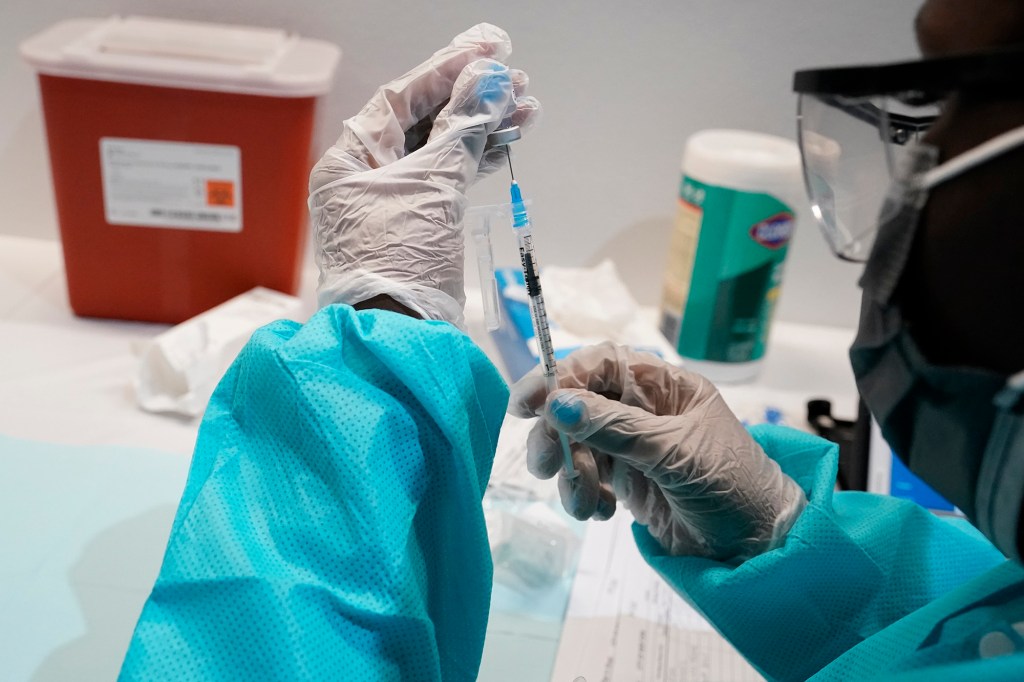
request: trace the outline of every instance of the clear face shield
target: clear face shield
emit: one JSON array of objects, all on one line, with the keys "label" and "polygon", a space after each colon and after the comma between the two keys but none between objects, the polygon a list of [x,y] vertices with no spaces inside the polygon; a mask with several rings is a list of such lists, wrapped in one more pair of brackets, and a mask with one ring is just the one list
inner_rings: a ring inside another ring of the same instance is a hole
[{"label": "clear face shield", "polygon": [[862,262],[870,255],[878,226],[889,217],[881,214],[905,152],[923,139],[952,94],[962,92],[989,95],[1020,92],[1024,67],[1024,51],[1017,49],[888,65],[799,71],[794,78],[794,89],[798,94],[798,142],[802,153],[805,182],[813,213],[835,255],[844,260]]},{"label": "clear face shield", "polygon": [[835,255],[845,260],[861,262],[866,260],[871,251],[877,227],[884,218],[881,213],[886,195],[892,183],[900,156],[910,143],[919,142],[937,116],[939,104],[915,106],[904,103],[894,96],[854,97],[802,94],[798,104],[798,132],[806,185],[813,213]]}]

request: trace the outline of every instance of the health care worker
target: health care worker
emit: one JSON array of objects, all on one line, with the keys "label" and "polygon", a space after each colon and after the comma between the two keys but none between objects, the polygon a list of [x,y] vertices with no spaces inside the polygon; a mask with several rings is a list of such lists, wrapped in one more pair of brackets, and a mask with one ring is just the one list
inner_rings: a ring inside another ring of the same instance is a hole
[{"label": "health care worker", "polygon": [[[928,0],[918,19],[918,35],[926,57],[957,55],[911,65],[800,74],[802,144],[810,193],[833,248],[844,258],[866,260],[862,322],[851,355],[860,390],[901,458],[966,513],[996,546],[967,524],[950,523],[906,501],[860,493],[834,493],[837,449],[821,439],[775,426],[744,430],[706,379],[613,345],[584,349],[559,366],[562,389],[546,396],[538,375],[528,376],[513,389],[508,408],[517,415],[543,415],[528,441],[531,470],[548,478],[558,472],[556,428],[572,436],[579,479],[558,481],[564,505],[579,518],[608,517],[619,500],[636,516],[635,537],[645,558],[770,679],[1024,679],[1024,574],[1018,561],[1024,450],[1019,428],[1024,339],[1012,298],[1024,279],[1018,175],[1024,165],[1021,48],[989,49],[1024,41],[1024,2]],[[507,114],[527,128],[539,107],[522,93],[526,75],[507,71],[508,37],[483,24],[464,34],[418,69],[380,90],[312,172],[311,202],[317,233],[322,308],[305,326],[281,321],[257,332],[219,386],[204,417],[190,474],[157,583],[139,621],[121,674],[126,678],[474,679],[479,666],[492,575],[480,504],[508,392],[493,367],[461,332],[462,242],[458,229],[469,184],[501,162],[483,141]],[[863,152],[872,150],[891,186],[875,223],[862,222],[872,203],[851,179],[868,177]],[[448,98],[422,148],[406,153],[406,131]],[[937,121],[922,109],[940,102]]]},{"label": "health care worker", "polygon": [[980,531],[935,517],[912,503],[864,493],[835,493],[836,451],[818,439],[782,428],[743,429],[707,380],[642,354],[610,346],[583,349],[559,365],[559,390],[547,397],[541,376],[529,376],[512,389],[511,412],[544,415],[528,440],[531,470],[552,477],[560,467],[556,428],[578,443],[574,459],[582,477],[558,480],[564,506],[580,518],[608,516],[618,499],[636,515],[635,539],[650,564],[692,603],[770,680],[1024,680],[1024,573],[1020,565],[1024,534],[1024,329],[1019,292],[1024,291],[1024,201],[1024,1],[926,1],[917,18],[918,41],[927,60],[914,64],[798,72],[800,141],[811,204],[835,253],[846,260],[864,260],[862,316],[850,356],[860,392],[896,453],[916,473],[964,511]]}]

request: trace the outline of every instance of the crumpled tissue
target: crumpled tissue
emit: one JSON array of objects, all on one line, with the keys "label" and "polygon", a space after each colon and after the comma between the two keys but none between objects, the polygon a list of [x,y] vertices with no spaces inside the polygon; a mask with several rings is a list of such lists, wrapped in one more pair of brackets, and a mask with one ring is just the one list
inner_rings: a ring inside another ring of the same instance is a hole
[{"label": "crumpled tissue", "polygon": [[163,333],[141,348],[139,370],[135,380],[135,394],[139,406],[146,411],[177,414],[192,417],[200,415],[204,410],[219,380],[256,329],[275,320],[296,317],[303,307],[299,298],[261,287],[257,287],[178,325]]}]

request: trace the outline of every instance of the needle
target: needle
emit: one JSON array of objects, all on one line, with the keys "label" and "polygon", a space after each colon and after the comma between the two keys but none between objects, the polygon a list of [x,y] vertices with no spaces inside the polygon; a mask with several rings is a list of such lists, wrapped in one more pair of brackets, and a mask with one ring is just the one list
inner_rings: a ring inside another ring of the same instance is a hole
[{"label": "needle", "polygon": [[507,156],[510,170],[510,174],[513,181],[515,178],[511,160],[510,149],[509,145],[505,145],[506,154]]}]

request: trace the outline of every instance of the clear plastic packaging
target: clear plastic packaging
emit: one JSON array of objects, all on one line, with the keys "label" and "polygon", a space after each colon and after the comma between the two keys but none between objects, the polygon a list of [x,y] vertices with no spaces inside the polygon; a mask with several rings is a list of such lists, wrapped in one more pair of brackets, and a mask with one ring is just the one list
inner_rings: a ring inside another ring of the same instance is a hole
[{"label": "clear plastic packaging", "polygon": [[570,574],[575,564],[581,540],[563,517],[542,502],[523,504],[492,504],[485,512],[494,566],[495,581],[520,591],[542,590],[557,585]]},{"label": "clear plastic packaging", "polygon": [[512,213],[510,204],[496,204],[468,208],[465,218],[466,228],[474,241],[486,327],[490,332],[498,329],[501,323],[501,309],[499,298],[498,284],[496,279],[491,236],[492,227],[500,225],[505,226],[511,225]]}]

